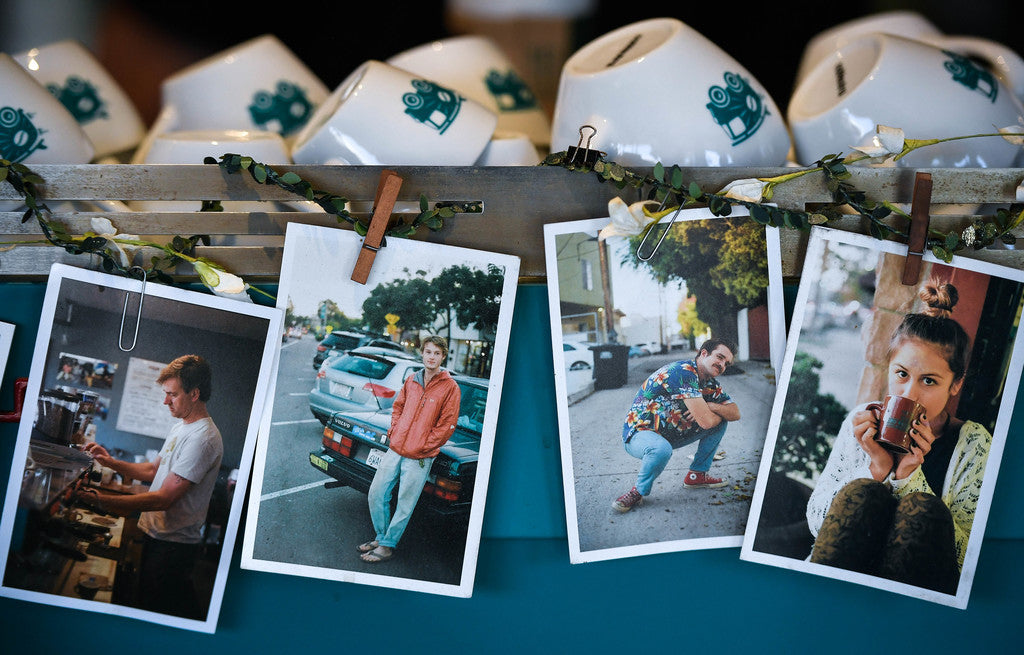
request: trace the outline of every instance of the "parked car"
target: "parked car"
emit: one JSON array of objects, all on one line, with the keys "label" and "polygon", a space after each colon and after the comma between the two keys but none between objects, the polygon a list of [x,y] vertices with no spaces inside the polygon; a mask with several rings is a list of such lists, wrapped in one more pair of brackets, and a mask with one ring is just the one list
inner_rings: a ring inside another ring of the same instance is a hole
[{"label": "parked car", "polygon": [[[416,511],[423,509],[447,516],[468,516],[473,493],[488,391],[488,379],[453,375],[461,390],[460,412],[454,433],[434,460]],[[333,415],[323,429],[322,448],[309,453],[310,465],[336,480],[327,486],[348,486],[367,494],[375,471],[388,447],[387,432],[390,426],[391,411],[391,407],[374,411],[339,412]]]},{"label": "parked car", "polygon": [[635,347],[644,352],[645,355],[659,354],[661,351],[661,344],[658,342],[644,342],[640,343],[634,344]]},{"label": "parked car", "polygon": [[337,412],[388,409],[407,377],[423,367],[421,358],[387,348],[365,346],[328,357],[320,368],[308,397],[311,413],[324,424]]},{"label": "parked car", "polygon": [[563,354],[565,365],[568,370],[583,370],[592,369],[594,364],[594,353],[589,348],[589,344],[581,342],[573,342],[563,341]]},{"label": "parked car", "polygon": [[629,346],[628,357],[631,358],[635,358],[639,357],[650,356],[651,353],[639,347],[635,346]]},{"label": "parked car", "polygon": [[363,346],[373,346],[402,352],[406,352],[402,345],[376,335],[372,335],[364,333],[351,331],[335,331],[326,335],[318,345],[313,361],[313,369],[319,369],[324,360],[334,351],[345,352]]}]

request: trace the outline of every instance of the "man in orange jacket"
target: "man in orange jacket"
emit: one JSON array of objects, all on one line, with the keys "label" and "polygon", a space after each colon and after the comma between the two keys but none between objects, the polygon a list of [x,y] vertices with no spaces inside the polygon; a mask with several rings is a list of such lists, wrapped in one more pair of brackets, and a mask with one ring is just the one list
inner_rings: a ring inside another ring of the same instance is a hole
[{"label": "man in orange jacket", "polygon": [[[391,558],[418,501],[434,459],[454,432],[459,413],[461,394],[458,385],[441,366],[447,360],[448,344],[443,337],[429,336],[423,339],[421,351],[424,368],[408,378],[393,404],[391,424],[388,434],[389,447],[376,471],[368,493],[368,502],[375,535],[374,539],[359,546],[362,561],[376,563]],[[390,507],[392,494],[397,484],[398,488],[397,506],[392,516]]]}]

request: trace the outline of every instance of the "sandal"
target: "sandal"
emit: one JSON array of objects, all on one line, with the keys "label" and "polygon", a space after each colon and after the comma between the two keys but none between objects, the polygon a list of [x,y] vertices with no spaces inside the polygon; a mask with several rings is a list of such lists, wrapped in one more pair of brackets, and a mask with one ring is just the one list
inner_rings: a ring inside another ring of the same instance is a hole
[{"label": "sandal", "polygon": [[379,544],[376,539],[375,539],[357,546],[357,550],[361,553],[366,553],[371,551],[377,548]]},{"label": "sandal", "polygon": [[387,547],[378,547],[373,550],[366,552],[361,556],[361,560],[368,563],[378,563],[391,558],[394,553],[393,549],[389,548],[385,551],[380,550]]}]

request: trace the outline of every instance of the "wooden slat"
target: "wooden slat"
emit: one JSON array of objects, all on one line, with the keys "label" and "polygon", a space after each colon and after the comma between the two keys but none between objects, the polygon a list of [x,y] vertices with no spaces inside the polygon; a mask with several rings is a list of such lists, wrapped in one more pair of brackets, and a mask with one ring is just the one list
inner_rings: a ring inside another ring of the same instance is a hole
[{"label": "wooden slat", "polygon": [[[595,175],[550,167],[525,167],[391,167],[405,180],[398,199],[402,211],[416,213],[421,193],[431,201],[482,202],[481,214],[462,214],[446,221],[441,231],[416,235],[423,240],[520,256],[522,281],[544,281],[543,224],[606,216],[608,200],[618,195],[629,202],[637,200],[637,191],[599,182]],[[247,174],[226,175],[217,166],[42,165],[32,168],[46,181],[42,189],[47,200],[234,200],[293,201],[297,198],[276,187],[256,184]],[[76,233],[87,230],[92,216],[108,215],[121,232],[143,235],[240,235],[234,242],[250,243],[260,234],[263,247],[223,245],[203,252],[244,277],[275,279],[279,271],[281,239],[288,221],[349,228],[330,215],[315,212],[269,211],[253,213],[72,212],[54,215]],[[954,212],[948,216],[932,216],[937,230],[965,226],[978,205],[1004,206],[1015,201],[1017,188],[1024,180],[1024,169],[852,169],[850,182],[873,198],[910,204],[916,170],[933,174],[933,212]],[[382,167],[281,166],[279,172],[294,171],[314,187],[351,199],[353,211],[369,212]],[[0,278],[9,279],[45,276],[53,260],[81,264],[82,259],[50,248],[21,247],[0,254]],[[821,175],[812,173],[777,187],[773,201],[783,207],[804,208],[831,200]],[[786,168],[684,168],[684,179],[696,181],[705,191],[716,191],[735,179],[774,176],[793,171]],[[782,230],[784,276],[791,278],[799,275],[807,233]],[[21,225],[19,213],[0,213],[0,241],[31,238],[39,232],[32,222]],[[1012,250],[969,251],[964,255],[1021,268],[1021,255]],[[832,223],[833,227],[863,232],[865,227],[856,218]],[[10,185],[0,184],[0,200],[18,199]]]}]

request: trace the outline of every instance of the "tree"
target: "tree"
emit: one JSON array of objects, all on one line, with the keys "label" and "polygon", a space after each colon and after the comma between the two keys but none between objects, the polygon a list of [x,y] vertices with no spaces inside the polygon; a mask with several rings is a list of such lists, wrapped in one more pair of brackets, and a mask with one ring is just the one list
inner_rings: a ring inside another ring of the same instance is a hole
[{"label": "tree", "polygon": [[432,282],[437,306],[441,315],[445,316],[445,327],[450,331],[450,327],[453,322],[463,329],[473,326],[483,334],[493,334],[497,327],[503,283],[503,269],[490,263],[485,271],[464,265],[446,267]]},{"label": "tree", "polygon": [[[648,267],[656,281],[664,283],[674,280],[685,280],[688,289],[696,299],[695,307],[698,318],[711,327],[713,335],[733,341],[737,340],[736,312],[745,307],[753,307],[764,303],[767,297],[767,252],[763,226],[745,217],[676,222],[654,256],[644,263],[634,256],[642,237],[634,237],[624,263],[637,267]],[[660,231],[650,234],[645,250],[660,237]]]},{"label": "tree", "polygon": [[361,328],[362,321],[357,318],[348,317],[338,306],[333,300],[325,299],[320,302],[318,306],[317,316],[321,319],[324,327],[330,326],[331,330],[356,330]]},{"label": "tree", "polygon": [[400,317],[398,325],[404,330],[418,330],[423,329],[433,332],[435,322],[438,314],[435,294],[431,283],[425,279],[425,272],[417,271],[417,277],[399,279],[376,286],[363,303],[363,323],[370,331],[383,333],[388,324],[385,315],[394,314]]},{"label": "tree", "polygon": [[677,315],[678,322],[681,327],[679,334],[688,339],[690,349],[695,351],[697,346],[696,341],[697,335],[704,334],[709,326],[698,317],[696,307],[696,298],[692,296],[688,296],[681,302]]}]

